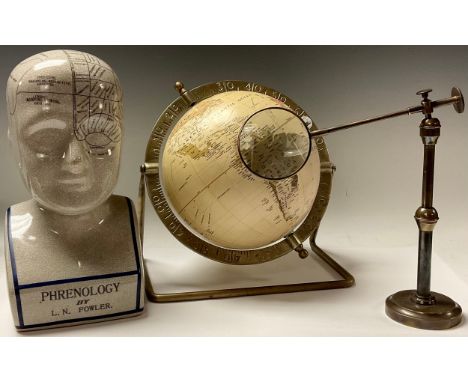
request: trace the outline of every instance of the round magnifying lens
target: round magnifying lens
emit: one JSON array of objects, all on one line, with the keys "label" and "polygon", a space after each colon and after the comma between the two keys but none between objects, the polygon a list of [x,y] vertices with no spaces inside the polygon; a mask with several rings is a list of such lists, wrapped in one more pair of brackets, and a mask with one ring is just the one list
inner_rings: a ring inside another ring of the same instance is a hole
[{"label": "round magnifying lens", "polygon": [[260,177],[273,180],[288,178],[298,172],[306,163],[310,154],[312,144],[307,127],[302,119],[288,109],[274,107],[261,110],[250,116],[243,126],[239,134],[238,147],[241,159],[249,170]]}]

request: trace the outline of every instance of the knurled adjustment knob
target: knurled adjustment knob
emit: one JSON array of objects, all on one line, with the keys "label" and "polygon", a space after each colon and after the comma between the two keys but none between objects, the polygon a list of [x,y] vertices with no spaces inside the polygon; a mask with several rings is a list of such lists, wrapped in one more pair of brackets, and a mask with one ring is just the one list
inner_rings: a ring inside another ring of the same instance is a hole
[{"label": "knurled adjustment knob", "polygon": [[429,93],[432,92],[432,89],[423,89],[421,90],[420,90],[415,94],[420,95],[423,97],[423,99],[427,99]]}]

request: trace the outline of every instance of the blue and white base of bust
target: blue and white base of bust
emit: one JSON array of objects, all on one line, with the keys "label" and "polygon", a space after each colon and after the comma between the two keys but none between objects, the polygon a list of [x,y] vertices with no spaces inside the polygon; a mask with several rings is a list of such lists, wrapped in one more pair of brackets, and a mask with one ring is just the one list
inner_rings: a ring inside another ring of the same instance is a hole
[{"label": "blue and white base of bust", "polygon": [[11,207],[7,210],[6,219],[5,239],[6,247],[5,254],[10,302],[15,326],[18,331],[24,331],[67,326],[117,319],[139,315],[144,309],[144,280],[142,259],[139,245],[133,205],[127,197],[128,215],[133,247],[134,269],[122,269],[122,272],[117,272],[62,279],[54,279],[31,283],[22,283],[19,277],[16,263],[14,243],[11,232]]}]

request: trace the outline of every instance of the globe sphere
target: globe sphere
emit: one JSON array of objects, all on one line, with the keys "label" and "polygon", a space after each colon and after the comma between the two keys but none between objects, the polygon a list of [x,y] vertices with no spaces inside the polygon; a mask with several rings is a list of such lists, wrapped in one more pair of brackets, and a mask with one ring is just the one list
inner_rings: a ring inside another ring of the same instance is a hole
[{"label": "globe sphere", "polygon": [[246,121],[256,112],[271,107],[290,109],[283,102],[264,94],[246,91],[233,91],[214,95],[199,102],[189,109],[176,124],[168,136],[163,148],[160,162],[161,180],[164,193],[173,211],[184,225],[193,233],[214,245],[229,249],[244,250],[262,248],[281,240],[302,223],[310,211],[316,196],[320,180],[320,159],[314,144],[307,162],[297,173],[285,179],[278,180],[266,179],[256,175],[245,166],[239,154],[239,135]]}]

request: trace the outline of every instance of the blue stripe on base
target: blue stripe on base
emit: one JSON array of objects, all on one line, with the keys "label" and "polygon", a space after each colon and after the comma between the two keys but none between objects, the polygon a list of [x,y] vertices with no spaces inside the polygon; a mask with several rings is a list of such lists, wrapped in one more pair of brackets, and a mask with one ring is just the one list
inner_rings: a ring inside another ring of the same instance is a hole
[{"label": "blue stripe on base", "polygon": [[135,229],[133,213],[132,202],[127,196],[126,198],[129,211],[130,223],[132,234],[133,244],[136,263],[137,270],[138,274],[138,282],[136,300],[136,310],[140,309],[141,277],[140,257],[139,254],[137,240]]},{"label": "blue stripe on base", "polygon": [[77,278],[54,280],[45,282],[41,282],[28,284],[18,285],[18,289],[25,289],[41,287],[46,286],[56,285],[70,283],[86,281],[103,279],[129,276],[138,274],[138,270],[134,270],[136,271],[132,271],[116,273],[100,275],[81,277]]},{"label": "blue stripe on base", "polygon": [[24,325],[22,307],[18,281],[16,263],[14,253],[13,242],[11,232],[11,206],[7,210],[7,228],[9,249],[10,259],[13,278],[15,292],[17,309],[18,314],[18,318],[20,326],[23,327]]},{"label": "blue stripe on base", "polygon": [[71,323],[77,323],[85,321],[97,320],[110,318],[114,318],[125,315],[131,314],[138,313],[143,311],[143,309],[136,309],[134,310],[122,312],[105,315],[89,317],[58,321],[45,323],[28,325],[16,326],[17,329],[29,329],[45,327],[55,325]]}]

